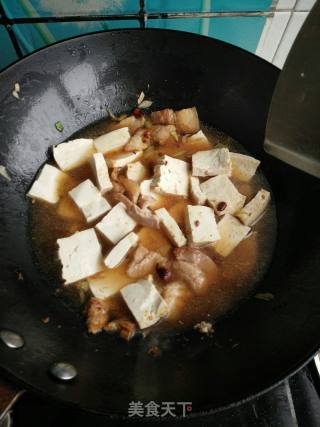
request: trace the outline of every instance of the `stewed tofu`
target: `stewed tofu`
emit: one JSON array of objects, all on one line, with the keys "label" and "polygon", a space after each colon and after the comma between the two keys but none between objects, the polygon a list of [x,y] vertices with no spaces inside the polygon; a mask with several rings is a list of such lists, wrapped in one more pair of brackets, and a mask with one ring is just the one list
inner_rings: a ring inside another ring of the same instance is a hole
[{"label": "stewed tofu", "polygon": [[216,252],[220,255],[224,257],[228,256],[242,240],[246,238],[251,229],[251,228],[247,226],[242,224],[239,220],[230,214],[226,214],[220,221],[218,224],[218,229],[220,236],[220,240],[214,244],[214,248]]},{"label": "stewed tofu", "polygon": [[61,171],[55,167],[48,164],[45,164],[27,194],[30,198],[43,200],[49,203],[54,204],[58,202],[60,198],[61,190],[65,181],[68,179],[68,175]]},{"label": "stewed tofu", "polygon": [[270,193],[262,188],[254,197],[251,201],[244,206],[237,214],[236,216],[240,219],[243,224],[250,226],[257,222],[262,216],[270,200]]},{"label": "stewed tofu", "polygon": [[165,155],[159,159],[158,163],[154,169],[154,176],[151,184],[151,188],[152,188],[157,192],[164,194],[186,197],[188,196],[189,182],[188,163],[184,161]]},{"label": "stewed tofu", "polygon": [[112,168],[120,168],[124,167],[133,162],[137,160],[142,157],[142,153],[143,152],[139,151],[137,152],[133,152],[123,153],[106,159],[107,163],[108,166]]},{"label": "stewed tofu", "polygon": [[197,245],[203,245],[215,242],[220,239],[220,237],[217,226],[213,209],[209,207],[205,206],[198,206],[188,205],[186,212],[186,221],[188,233],[188,237],[191,243]]},{"label": "stewed tofu", "polygon": [[68,237],[57,240],[58,248],[58,255],[62,265],[62,276],[66,284],[70,284],[86,278],[100,272],[103,268],[103,261],[100,243],[93,228],[92,228],[76,233]]},{"label": "stewed tofu", "polygon": [[94,153],[94,149],[93,140],[89,139],[82,138],[66,142],[53,147],[53,155],[56,162],[60,169],[64,171],[68,171],[76,168],[81,166],[87,162]]},{"label": "stewed tofu", "polygon": [[192,108],[183,109],[175,112],[176,122],[176,127],[178,131],[179,132],[183,134],[193,134],[199,131],[200,129],[200,125],[196,107],[192,107]]},{"label": "stewed tofu", "polygon": [[143,329],[151,326],[156,323],[162,318],[167,316],[168,312],[168,306],[153,283],[149,280],[141,280],[123,287],[120,292],[124,300],[137,322],[140,328]]},{"label": "stewed tofu", "polygon": [[116,151],[122,149],[129,141],[131,137],[128,126],[123,128],[117,129],[100,136],[93,141],[96,150],[104,154],[111,153],[112,151]]},{"label": "stewed tofu", "polygon": [[135,228],[137,224],[136,221],[129,216],[126,211],[125,206],[122,202],[120,202],[112,208],[110,212],[96,225],[96,229],[109,241],[114,244],[118,243],[118,242]]},{"label": "stewed tofu", "polygon": [[102,194],[112,190],[113,186],[109,176],[108,166],[107,165],[104,157],[102,153],[95,153],[92,157],[90,162],[93,172],[95,176],[97,185]]},{"label": "stewed tofu", "polygon": [[206,202],[207,198],[205,194],[202,191],[200,187],[200,181],[198,177],[196,177],[190,176],[190,191],[192,199],[196,204],[200,205],[204,205]]},{"label": "stewed tofu", "polygon": [[232,164],[232,177],[233,177],[239,180],[247,182],[251,180],[251,179],[255,174],[257,169],[260,164],[260,161],[250,156],[238,153],[230,153],[231,160]]},{"label": "stewed tofu", "polygon": [[69,192],[70,196],[74,202],[82,212],[88,222],[94,221],[103,215],[111,209],[111,207],[107,200],[102,196],[97,187],[95,187],[91,180],[87,179]]},{"label": "stewed tofu", "polygon": [[139,183],[147,178],[148,172],[146,168],[140,161],[136,161],[127,165],[127,173],[126,171],[127,178],[135,182]]},{"label": "stewed tofu", "polygon": [[199,130],[198,132],[192,135],[188,136],[187,141],[190,142],[201,140],[203,140],[205,142],[209,142],[207,137],[202,130]]},{"label": "stewed tofu", "polygon": [[168,237],[172,242],[175,246],[179,247],[186,246],[187,240],[174,218],[173,218],[165,208],[160,208],[155,211],[156,215],[159,219],[162,227]]},{"label": "stewed tofu", "polygon": [[133,232],[131,232],[121,240],[113,247],[104,260],[105,266],[111,269],[117,267],[125,258],[132,248],[133,249],[137,244],[139,239],[138,235]]},{"label": "stewed tofu", "polygon": [[210,204],[214,209],[217,215],[223,215],[228,213],[233,214],[240,210],[244,205],[246,197],[240,193],[231,181],[226,175],[218,175],[200,184],[200,188],[206,196]]},{"label": "stewed tofu", "polygon": [[230,176],[232,168],[231,164],[230,153],[227,148],[215,148],[215,149],[203,151],[200,151],[192,155],[192,175],[194,176],[203,177],[221,175],[225,175]]}]

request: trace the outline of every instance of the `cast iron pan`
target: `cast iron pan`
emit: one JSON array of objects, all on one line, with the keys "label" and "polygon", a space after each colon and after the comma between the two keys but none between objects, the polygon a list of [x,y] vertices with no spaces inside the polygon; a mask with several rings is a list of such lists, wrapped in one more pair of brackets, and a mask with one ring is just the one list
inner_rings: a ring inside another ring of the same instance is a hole
[{"label": "cast iron pan", "polygon": [[[263,152],[264,129],[270,100],[279,70],[257,57],[230,45],[204,37],[180,32],[153,30],[122,30],[88,35],[60,43],[38,52],[11,66],[0,75],[0,124],[1,164],[7,166],[12,182],[1,181],[0,206],[0,252],[1,256],[0,297],[0,327],[18,331],[25,339],[26,345],[20,350],[10,350],[0,343],[0,363],[3,373],[21,385],[42,395],[97,413],[116,416],[127,416],[129,401],[192,401],[194,414],[203,414],[241,401],[270,387],[295,371],[313,355],[320,346],[320,220],[316,206],[319,195],[320,181],[272,158]],[[116,113],[133,108],[139,92],[149,85],[148,97],[155,101],[154,109],[169,106],[179,108],[196,105],[203,120],[221,129],[236,139],[262,161],[263,170],[273,188],[278,218],[278,238],[271,267],[260,284],[259,291],[274,293],[274,300],[267,302],[251,298],[236,311],[218,324],[213,339],[202,339],[199,334],[191,330],[169,337],[151,337],[146,340],[135,340],[128,344],[117,337],[105,335],[87,336],[81,315],[67,309],[64,303],[54,295],[56,284],[40,270],[32,251],[29,228],[28,205],[25,195],[37,170],[47,158],[49,147],[61,142],[82,128],[106,116],[106,107]],[[55,361],[66,361],[75,365],[79,376],[71,383],[58,383],[48,373],[49,368]],[[153,358],[146,352],[153,343],[164,349],[161,357]],[[21,101],[11,95],[15,81],[21,85]],[[65,125],[63,133],[58,132],[53,124],[59,120]],[[52,320],[46,326],[40,320],[48,315]],[[25,281],[18,281],[16,271],[22,271]]]}]

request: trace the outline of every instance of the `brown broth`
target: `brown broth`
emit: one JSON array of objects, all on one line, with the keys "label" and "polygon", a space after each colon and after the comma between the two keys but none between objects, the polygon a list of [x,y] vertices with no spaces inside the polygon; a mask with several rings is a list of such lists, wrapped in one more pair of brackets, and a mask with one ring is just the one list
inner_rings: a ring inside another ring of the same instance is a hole
[{"label": "brown broth", "polygon": [[[262,219],[254,226],[252,235],[242,242],[238,246],[229,256],[219,262],[221,277],[219,283],[212,285],[206,296],[195,296],[189,300],[178,322],[166,320],[157,326],[158,329],[183,327],[203,320],[214,319],[226,314],[237,306],[239,302],[250,295],[254,286],[262,277],[268,267],[272,255],[276,234],[276,219],[274,202],[271,201]],[[90,167],[86,165],[70,172],[72,181],[62,189],[63,196],[57,205],[52,205],[39,201],[30,204],[32,232],[34,249],[37,257],[43,270],[58,281],[63,289],[63,285],[61,277],[61,265],[58,259],[56,240],[87,228],[89,228],[78,209],[69,198],[67,193],[71,187],[76,185],[88,178],[94,180]],[[139,227],[135,230],[139,235],[141,244],[151,250],[157,250],[163,255],[169,254],[172,247],[165,235],[158,231]],[[146,157],[142,159],[152,174],[152,167],[159,155],[166,154],[190,161],[191,152],[198,151],[199,147],[195,143],[191,150],[183,145],[177,147],[150,149]],[[165,206],[185,232],[184,215],[184,208],[188,203],[193,204],[190,200],[185,200],[174,197],[162,197],[156,208]],[[263,188],[270,191],[270,187],[262,173],[260,167],[250,183],[244,183],[233,180],[239,191],[250,199],[259,189]],[[220,143],[236,152],[247,153],[241,145],[228,136],[214,129],[202,124],[202,128],[212,143]],[[125,267],[121,264],[118,268],[100,273],[96,277],[107,275],[109,280],[118,280],[120,287],[133,281],[126,273]],[[79,132],[75,137],[96,137],[110,130],[110,122],[103,121]],[[110,248],[106,242],[101,240],[104,256]],[[67,286],[77,288],[76,284]],[[157,285],[162,286],[155,278]]]}]

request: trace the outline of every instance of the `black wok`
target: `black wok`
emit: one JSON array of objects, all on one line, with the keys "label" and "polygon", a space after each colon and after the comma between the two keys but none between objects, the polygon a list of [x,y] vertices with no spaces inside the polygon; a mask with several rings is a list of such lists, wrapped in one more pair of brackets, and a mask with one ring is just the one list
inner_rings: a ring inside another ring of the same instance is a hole
[{"label": "black wok", "polygon": [[[0,327],[19,332],[25,338],[25,346],[18,350],[9,349],[0,342],[0,364],[3,374],[17,383],[42,395],[97,413],[126,416],[130,401],[193,401],[193,413],[205,413],[239,402],[272,386],[307,362],[320,347],[320,225],[317,201],[319,197],[320,181],[263,153],[263,138],[269,104],[279,70],[262,60],[233,46],[208,38],[180,32],[152,30],[124,30],[89,35],[64,42],[40,51],[11,66],[0,75],[0,128],[1,164],[6,166],[12,178],[11,183],[1,179],[0,208],[0,252],[1,256],[0,297]],[[80,314],[67,308],[54,294],[56,284],[39,267],[32,251],[27,202],[25,195],[38,168],[46,161],[50,146],[61,142],[83,127],[106,116],[107,107],[115,113],[132,108],[136,101],[136,95],[149,87],[148,97],[155,101],[153,109],[169,106],[176,108],[196,105],[203,121],[216,126],[236,139],[262,161],[262,168],[274,191],[278,218],[278,237],[271,267],[259,285],[259,292],[272,292],[276,298],[268,302],[251,298],[216,326],[216,332],[211,339],[201,339],[200,334],[190,330],[168,337],[154,336],[128,344],[116,337],[106,335],[88,336]],[[49,367],[56,361],[68,361],[78,369],[78,377],[69,383],[59,383],[49,375]],[[160,358],[152,358],[146,351],[155,342],[164,350]],[[21,101],[11,95],[15,81],[21,85]],[[54,125],[59,120],[65,126],[61,134]],[[47,315],[51,320],[47,325],[40,320]],[[18,271],[23,273],[24,281],[18,280]]]}]

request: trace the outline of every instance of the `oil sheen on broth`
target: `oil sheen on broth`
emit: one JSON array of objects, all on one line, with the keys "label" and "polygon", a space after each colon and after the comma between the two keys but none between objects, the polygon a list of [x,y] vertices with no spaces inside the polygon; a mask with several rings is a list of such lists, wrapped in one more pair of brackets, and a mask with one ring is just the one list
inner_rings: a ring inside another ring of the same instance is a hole
[{"label": "oil sheen on broth", "polygon": [[[276,219],[274,203],[272,199],[263,217],[254,227],[254,231],[251,236],[240,243],[228,257],[219,261],[220,277],[219,283],[213,285],[204,296],[195,296],[188,301],[182,316],[177,320],[165,320],[156,326],[158,330],[169,327],[174,329],[191,325],[203,320],[214,320],[228,313],[237,306],[239,302],[250,295],[254,286],[261,278],[267,269],[271,259],[276,235]],[[85,230],[88,226],[81,213],[68,196],[69,188],[64,188],[65,195],[57,205],[52,205],[39,201],[34,201],[31,205],[31,218],[32,239],[35,253],[42,270],[51,277],[54,283],[60,284],[60,288],[65,289],[62,294],[71,299],[73,303],[80,305],[84,303],[88,292],[85,282],[63,287],[61,276],[61,265],[57,255],[57,238],[70,236],[77,231]],[[262,187],[270,192],[270,186],[261,171],[261,166],[249,183],[240,182],[232,179],[240,192],[250,198]],[[221,143],[232,151],[248,154],[242,146],[226,134],[202,124],[201,126],[210,141],[215,144]],[[181,227],[185,231],[183,220],[184,207],[188,204],[188,200],[182,200],[177,203],[177,199],[173,197],[162,197],[160,207],[165,206]],[[94,138],[109,131],[111,122],[102,121],[79,132],[73,137]],[[85,165],[68,173],[72,176],[72,187],[89,178],[94,181],[93,175],[89,166]],[[126,275],[127,261],[111,273],[113,279],[119,283],[119,287],[135,281]],[[152,250],[155,238],[152,232],[140,234],[140,243],[148,249]],[[163,147],[159,147],[160,154],[165,154],[185,160],[184,155],[179,148],[166,153]],[[108,251],[108,244],[104,242],[104,251]],[[139,234],[139,227],[135,230]]]}]

